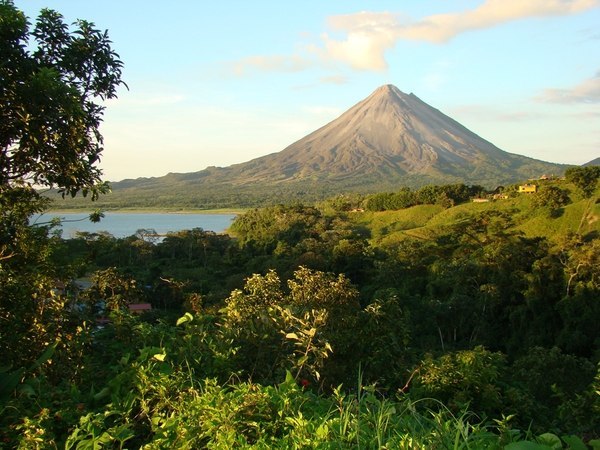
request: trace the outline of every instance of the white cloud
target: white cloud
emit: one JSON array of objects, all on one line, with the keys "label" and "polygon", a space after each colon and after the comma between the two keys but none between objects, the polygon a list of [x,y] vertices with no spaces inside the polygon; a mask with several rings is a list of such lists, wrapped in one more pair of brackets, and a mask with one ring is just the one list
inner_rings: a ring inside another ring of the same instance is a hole
[{"label": "white cloud", "polygon": [[551,103],[600,103],[600,71],[598,71],[594,77],[585,80],[573,87],[566,89],[553,88],[544,90],[536,99],[539,101]]},{"label": "white cloud", "polygon": [[394,14],[386,12],[361,12],[357,14],[334,16],[329,19],[329,25],[334,30],[339,30],[347,33],[345,39],[337,40],[326,34],[322,36],[325,55],[329,58],[347,63],[355,69],[368,70],[382,70],[388,68],[384,55],[385,51],[393,47],[398,39],[397,32],[398,17]]},{"label": "white cloud", "polygon": [[600,0],[485,0],[475,8],[459,12],[431,15],[416,21],[392,12],[380,12],[364,11],[353,14],[331,16],[328,20],[329,30],[321,36],[321,45],[306,46],[292,56],[255,56],[238,61],[231,66],[236,74],[245,74],[249,68],[272,71],[297,71],[316,66],[330,67],[331,62],[342,63],[358,70],[382,71],[388,68],[384,53],[394,47],[399,40],[414,40],[439,44],[444,43],[463,33],[475,30],[489,28],[520,19],[567,15],[579,13],[600,6]]},{"label": "white cloud", "polygon": [[575,14],[599,6],[600,2],[595,0],[487,0],[475,9],[454,13],[432,15],[417,21],[406,20],[399,15],[387,12],[380,13],[364,12],[349,15],[333,16],[329,21],[331,28],[347,33],[345,38],[336,40],[325,34],[324,43],[328,56],[333,59],[344,62],[357,69],[379,70],[386,69],[385,52],[391,48],[400,40],[412,40],[436,43],[443,43],[465,32],[497,26],[504,23],[526,18]]},{"label": "white cloud", "polygon": [[575,14],[596,7],[600,4],[597,0],[487,0],[478,7],[464,12],[433,15],[411,24],[403,25],[399,24],[398,33],[399,38],[427,41],[437,43],[443,43],[462,33],[473,30],[493,27],[505,23],[525,18],[542,17]]}]

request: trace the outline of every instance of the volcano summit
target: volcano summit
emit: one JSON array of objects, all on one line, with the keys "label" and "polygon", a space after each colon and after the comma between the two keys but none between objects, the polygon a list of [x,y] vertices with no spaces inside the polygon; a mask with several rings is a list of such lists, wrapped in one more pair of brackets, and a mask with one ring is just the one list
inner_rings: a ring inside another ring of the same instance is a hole
[{"label": "volcano summit", "polygon": [[198,172],[168,175],[158,178],[127,180],[113,184],[114,194],[130,189],[152,191],[171,191],[182,188],[188,196],[193,192],[203,199],[217,193],[238,196],[259,195],[275,192],[286,192],[298,196],[317,197],[346,191],[371,192],[379,190],[394,190],[401,186],[417,187],[430,183],[453,183],[478,184],[488,187],[517,182],[544,174],[561,174],[567,166],[549,163],[505,152],[423,101],[413,94],[406,94],[393,85],[385,85],[378,88],[369,96],[349,109],[336,119],[280,151],[242,163],[223,168],[211,167]]}]

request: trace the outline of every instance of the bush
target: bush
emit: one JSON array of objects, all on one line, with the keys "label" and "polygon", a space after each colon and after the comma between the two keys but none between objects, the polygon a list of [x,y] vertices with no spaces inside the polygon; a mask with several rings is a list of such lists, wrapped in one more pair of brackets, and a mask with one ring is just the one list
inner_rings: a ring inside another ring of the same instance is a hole
[{"label": "bush", "polygon": [[429,354],[420,365],[411,390],[411,398],[433,398],[438,400],[453,411],[458,411],[466,407],[473,410],[495,415],[501,407],[500,390],[497,382],[501,373],[505,366],[505,356],[500,353],[491,352],[480,346],[473,349],[447,353],[438,358],[434,358]]}]

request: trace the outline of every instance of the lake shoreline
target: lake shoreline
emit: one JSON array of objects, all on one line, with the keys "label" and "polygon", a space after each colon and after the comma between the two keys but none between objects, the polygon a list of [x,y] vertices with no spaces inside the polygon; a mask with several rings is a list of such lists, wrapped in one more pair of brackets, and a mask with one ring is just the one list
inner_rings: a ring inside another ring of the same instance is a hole
[{"label": "lake shoreline", "polygon": [[[187,209],[181,210],[142,208],[123,208],[121,209],[115,209],[99,210],[103,213],[120,214],[194,214],[217,215],[222,214],[239,215],[248,211],[248,209],[236,209],[232,208],[218,209]],[[49,209],[44,211],[43,214],[91,214],[97,210],[91,209],[62,209]]]},{"label": "lake shoreline", "polygon": [[31,218],[32,223],[49,224],[58,219],[62,237],[67,238],[75,237],[79,233],[93,233],[106,232],[117,238],[132,236],[140,230],[150,230],[159,235],[166,235],[184,230],[201,229],[205,231],[212,231],[218,233],[226,233],[239,212],[206,211],[198,212],[180,210],[175,212],[161,211],[124,210],[116,211],[105,211],[103,216],[99,222],[90,222],[89,217],[91,211],[81,210],[50,210]]}]

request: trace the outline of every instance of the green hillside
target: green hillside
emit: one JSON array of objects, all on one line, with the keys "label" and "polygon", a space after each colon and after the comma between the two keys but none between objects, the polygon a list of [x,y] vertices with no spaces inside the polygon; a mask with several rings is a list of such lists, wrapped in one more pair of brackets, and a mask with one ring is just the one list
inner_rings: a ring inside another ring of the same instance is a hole
[{"label": "green hillside", "polygon": [[600,204],[581,197],[575,186],[564,181],[556,181],[551,183],[546,183],[547,186],[558,186],[569,191],[574,202],[561,208],[553,215],[544,206],[536,206],[534,200],[536,194],[515,194],[511,198],[490,201],[486,203],[465,203],[449,208],[444,208],[439,205],[419,205],[395,211],[371,212],[367,211],[353,213],[348,215],[355,224],[370,229],[371,240],[378,245],[391,245],[407,238],[416,238],[429,239],[448,227],[456,225],[467,219],[486,212],[492,212],[510,216],[511,227],[509,231],[521,232],[526,237],[544,236],[553,241],[557,241],[569,233],[579,232],[585,235],[600,232]]}]

